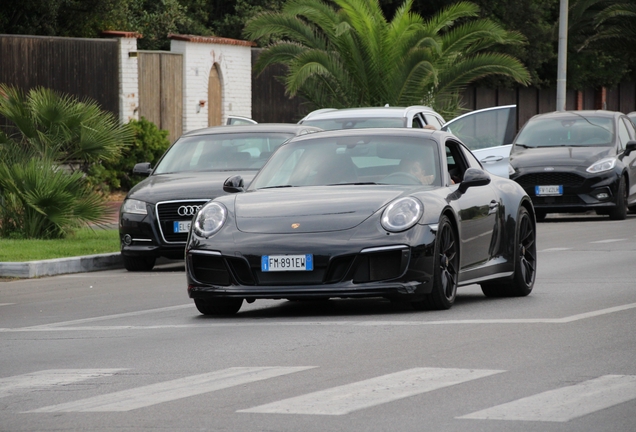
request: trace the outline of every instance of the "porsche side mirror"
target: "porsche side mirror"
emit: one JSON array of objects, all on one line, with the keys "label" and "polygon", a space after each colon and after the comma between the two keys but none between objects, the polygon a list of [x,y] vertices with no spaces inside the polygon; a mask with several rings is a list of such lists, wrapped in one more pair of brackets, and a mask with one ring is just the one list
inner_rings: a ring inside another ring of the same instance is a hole
[{"label": "porsche side mirror", "polygon": [[233,193],[244,192],[244,182],[243,178],[239,175],[235,175],[230,177],[226,179],[223,185],[223,190],[228,193]]},{"label": "porsche side mirror", "polygon": [[151,163],[149,162],[144,162],[142,163],[138,163],[134,165],[133,170],[133,174],[145,175],[147,176],[151,174],[152,172]]},{"label": "porsche side mirror", "polygon": [[459,191],[463,193],[470,187],[481,186],[487,185],[491,182],[491,178],[489,174],[485,171],[480,169],[474,168],[468,168],[465,172],[462,180],[459,187]]},{"label": "porsche side mirror", "polygon": [[632,140],[631,140],[627,142],[625,150],[625,156],[627,156],[632,152],[636,150],[636,141]]}]

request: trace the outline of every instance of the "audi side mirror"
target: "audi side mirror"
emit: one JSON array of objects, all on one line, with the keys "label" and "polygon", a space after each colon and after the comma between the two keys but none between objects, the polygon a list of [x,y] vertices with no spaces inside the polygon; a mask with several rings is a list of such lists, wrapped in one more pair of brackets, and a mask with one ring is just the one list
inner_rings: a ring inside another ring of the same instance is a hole
[{"label": "audi side mirror", "polygon": [[233,193],[244,192],[244,182],[243,178],[239,175],[235,175],[230,177],[226,179],[223,185],[223,190],[228,193]]},{"label": "audi side mirror", "polygon": [[133,170],[133,174],[145,175],[147,176],[151,174],[152,172],[151,163],[149,162],[144,162],[142,163],[138,163],[134,165]]}]

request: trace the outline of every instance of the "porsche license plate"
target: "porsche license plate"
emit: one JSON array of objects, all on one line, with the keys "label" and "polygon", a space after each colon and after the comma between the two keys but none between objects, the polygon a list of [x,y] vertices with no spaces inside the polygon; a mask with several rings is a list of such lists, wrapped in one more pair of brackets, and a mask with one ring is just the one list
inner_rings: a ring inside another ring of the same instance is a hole
[{"label": "porsche license plate", "polygon": [[173,224],[173,232],[176,233],[188,233],[190,229],[191,225],[191,221],[175,221]]},{"label": "porsche license plate", "polygon": [[535,186],[535,196],[559,196],[563,195],[563,185],[549,185],[547,186]]},{"label": "porsche license plate", "polygon": [[279,271],[313,271],[313,257],[310,253],[305,255],[266,255],[262,256],[261,265],[261,270],[264,272]]}]

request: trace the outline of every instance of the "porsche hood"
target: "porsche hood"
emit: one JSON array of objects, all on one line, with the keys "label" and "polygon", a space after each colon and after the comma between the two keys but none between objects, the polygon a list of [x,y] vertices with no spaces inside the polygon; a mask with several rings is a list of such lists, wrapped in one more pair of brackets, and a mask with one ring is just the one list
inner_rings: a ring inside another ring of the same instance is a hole
[{"label": "porsche hood", "polygon": [[236,195],[235,210],[237,227],[240,231],[248,233],[272,234],[312,233],[347,230],[356,227],[377,211],[393,200],[402,195],[401,191],[392,188],[351,186],[327,186],[323,187],[309,187],[265,190],[261,190]]}]

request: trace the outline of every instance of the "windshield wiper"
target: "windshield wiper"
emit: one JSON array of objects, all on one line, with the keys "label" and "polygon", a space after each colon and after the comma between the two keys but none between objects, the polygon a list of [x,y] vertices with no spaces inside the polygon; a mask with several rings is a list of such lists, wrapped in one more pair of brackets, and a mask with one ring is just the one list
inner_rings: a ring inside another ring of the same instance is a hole
[{"label": "windshield wiper", "polygon": [[532,148],[536,148],[535,146],[531,146],[523,144],[517,144],[519,143],[515,144],[515,146],[517,146],[522,147],[527,149]]},{"label": "windshield wiper", "polygon": [[288,185],[283,185],[271,186],[259,188],[258,190],[264,189],[277,188],[282,188],[295,187],[292,185],[286,184]]},{"label": "windshield wiper", "polygon": [[372,182],[350,182],[348,183],[340,183],[328,184],[325,186],[332,186],[351,185],[375,185],[378,183]]}]

